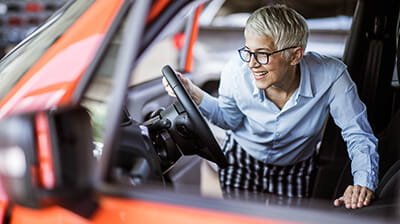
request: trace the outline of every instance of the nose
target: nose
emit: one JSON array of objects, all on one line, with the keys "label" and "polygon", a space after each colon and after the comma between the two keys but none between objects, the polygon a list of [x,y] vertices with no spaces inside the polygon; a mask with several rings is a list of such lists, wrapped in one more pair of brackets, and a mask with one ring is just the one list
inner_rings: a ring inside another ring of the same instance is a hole
[{"label": "nose", "polygon": [[256,59],[255,60],[255,55],[253,54],[251,55],[250,56],[250,61],[248,62],[248,66],[251,68],[255,67],[259,67],[261,64],[260,65]]}]

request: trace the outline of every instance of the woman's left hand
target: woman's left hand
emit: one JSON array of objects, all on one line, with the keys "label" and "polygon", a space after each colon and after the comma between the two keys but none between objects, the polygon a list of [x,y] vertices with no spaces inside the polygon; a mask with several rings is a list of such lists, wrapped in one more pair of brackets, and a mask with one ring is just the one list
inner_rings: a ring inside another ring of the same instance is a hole
[{"label": "woman's left hand", "polygon": [[346,208],[350,209],[354,209],[361,208],[365,206],[368,206],[374,198],[374,193],[371,189],[357,185],[356,186],[350,185],[346,188],[346,189],[343,195],[334,201],[334,205],[337,206],[344,204]]}]

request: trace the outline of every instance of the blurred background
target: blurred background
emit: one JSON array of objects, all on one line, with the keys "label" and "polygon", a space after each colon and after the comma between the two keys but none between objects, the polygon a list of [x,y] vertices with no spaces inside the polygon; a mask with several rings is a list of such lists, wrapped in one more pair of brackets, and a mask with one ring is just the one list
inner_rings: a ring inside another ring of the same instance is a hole
[{"label": "blurred background", "polygon": [[342,57],[352,20],[352,16],[356,7],[356,0],[253,0],[249,1],[231,0],[213,0],[206,4],[199,22],[200,28],[198,40],[195,51],[194,73],[203,75],[194,77],[195,81],[210,91],[215,88],[215,84],[205,84],[217,76],[228,59],[236,55],[236,50],[242,47],[244,43],[243,34],[243,29],[246,21],[251,12],[265,5],[277,3],[286,5],[296,10],[305,17],[310,29],[310,35],[306,51],[316,51],[322,54],[330,55],[338,58]]},{"label": "blurred background", "polygon": [[[324,18],[324,21],[332,23],[332,28],[336,28],[339,30],[347,30],[350,20],[355,8],[356,0],[299,0],[295,1],[291,0],[252,0],[248,1],[236,0],[212,0],[207,3],[201,21],[202,29],[206,30],[211,27],[235,27],[240,28],[247,17],[247,14],[262,6],[274,3],[286,4],[290,7],[294,8],[310,21],[311,28],[318,29],[319,21],[315,22],[314,20]],[[0,0],[0,56],[2,56],[23,39],[64,4],[69,0]],[[203,32],[205,36],[210,33]]]},{"label": "blurred background", "polygon": [[2,56],[22,40],[31,32],[47,19],[64,4],[68,1],[66,0],[0,0],[0,56]]}]

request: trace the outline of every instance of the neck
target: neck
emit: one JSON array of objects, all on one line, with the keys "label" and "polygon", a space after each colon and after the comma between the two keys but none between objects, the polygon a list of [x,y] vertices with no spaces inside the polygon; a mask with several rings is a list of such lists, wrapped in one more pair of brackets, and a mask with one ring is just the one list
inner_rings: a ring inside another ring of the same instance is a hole
[{"label": "neck", "polygon": [[[287,78],[285,80],[282,84],[283,85],[274,85],[270,87],[272,87],[271,90],[287,96],[288,97],[290,97],[297,88],[300,82],[300,71],[298,65],[296,66],[294,66],[290,69],[288,71],[286,75]],[[266,92],[268,90],[267,88]]]}]

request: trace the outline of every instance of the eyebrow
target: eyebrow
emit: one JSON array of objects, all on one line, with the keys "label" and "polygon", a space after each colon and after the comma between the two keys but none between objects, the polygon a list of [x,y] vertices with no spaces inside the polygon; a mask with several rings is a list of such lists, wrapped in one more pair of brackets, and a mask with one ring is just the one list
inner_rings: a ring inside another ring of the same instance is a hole
[{"label": "eyebrow", "polygon": [[[257,51],[263,50],[268,52],[272,52],[273,50],[265,48],[258,48],[254,50]],[[243,46],[247,49],[250,50],[250,48],[246,46]]]}]

